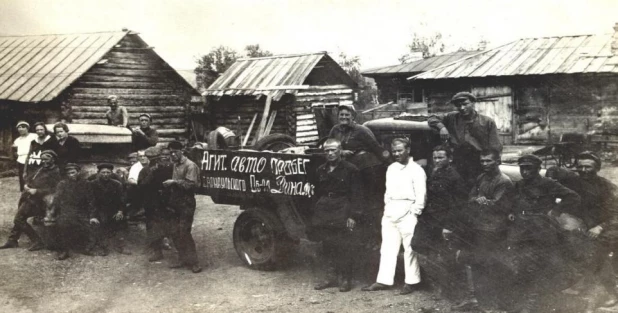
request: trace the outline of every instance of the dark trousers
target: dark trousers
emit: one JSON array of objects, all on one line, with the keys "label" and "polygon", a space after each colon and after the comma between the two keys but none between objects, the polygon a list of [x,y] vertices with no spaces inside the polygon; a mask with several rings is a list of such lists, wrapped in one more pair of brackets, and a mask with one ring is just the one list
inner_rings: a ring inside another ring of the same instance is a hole
[{"label": "dark trousers", "polygon": [[592,256],[590,272],[591,276],[590,279],[601,284],[609,294],[616,295],[616,278],[614,272],[612,256],[613,258],[613,246],[608,243],[603,241],[596,240],[591,243],[594,247],[594,251]]},{"label": "dark trousers", "polygon": [[51,238],[59,251],[69,251],[77,245],[85,240],[86,240],[84,250],[89,252],[93,249],[97,242],[97,238],[93,228],[86,217],[66,217],[60,216],[57,220],[56,225],[49,227]]},{"label": "dark trousers", "polygon": [[508,288],[509,284],[505,284],[508,279],[510,273],[504,261],[507,247],[506,235],[506,231],[495,231],[473,230],[469,236],[470,244],[471,257],[469,261],[472,271],[472,276],[475,294],[476,298],[484,305],[491,306],[502,306],[508,299],[509,292]]},{"label": "dark trousers", "polygon": [[21,236],[22,232],[28,236],[31,242],[40,242],[41,238],[27,221],[28,218],[33,217],[45,217],[45,205],[43,201],[32,196],[26,193],[22,193],[19,202],[19,207],[14,218],[14,225],[9,236],[9,241],[17,242]]},{"label": "dark trousers", "polygon": [[326,265],[326,275],[328,280],[334,280],[339,276],[344,279],[351,279],[353,274],[354,260],[354,249],[356,245],[354,238],[354,234],[346,228],[316,227],[311,229],[310,240],[322,241],[322,253],[320,258],[322,263]]},{"label": "dark trousers", "polygon": [[110,217],[108,220],[102,220],[100,224],[91,226],[91,233],[94,238],[93,240],[94,244],[92,246],[98,246],[106,250],[111,245],[116,250],[121,252],[124,247],[126,234],[128,230],[128,226],[126,218],[118,221]]},{"label": "dark trousers", "polygon": [[25,168],[25,164],[17,163],[18,175],[20,188],[20,192],[23,192],[24,190],[25,181],[23,176]]},{"label": "dark trousers", "polygon": [[195,206],[185,206],[181,208],[176,208],[177,214],[167,217],[159,216],[153,219],[152,230],[149,234],[147,240],[147,245],[152,249],[156,251],[160,251],[163,237],[170,237],[179,254],[179,261],[183,264],[189,266],[198,265],[199,261],[197,255],[195,242],[191,234],[192,226],[194,218]]},{"label": "dark trousers", "polygon": [[453,163],[457,171],[466,182],[474,183],[475,179],[481,174],[482,168],[480,162],[480,152],[471,147],[467,146],[462,146],[455,149],[453,155]]}]

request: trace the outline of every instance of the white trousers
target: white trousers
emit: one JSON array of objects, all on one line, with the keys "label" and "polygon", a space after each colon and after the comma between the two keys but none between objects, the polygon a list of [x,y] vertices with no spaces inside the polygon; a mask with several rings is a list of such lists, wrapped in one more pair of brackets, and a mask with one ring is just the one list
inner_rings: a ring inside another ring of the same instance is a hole
[{"label": "white trousers", "polygon": [[386,216],[383,217],[381,224],[382,228],[381,232],[382,234],[381,255],[377,282],[386,285],[393,285],[398,254],[403,243],[404,249],[404,258],[405,280],[405,284],[416,284],[421,281],[420,274],[420,268],[417,255],[412,249],[411,244],[415,228],[418,221],[416,214],[409,213],[398,219]]}]

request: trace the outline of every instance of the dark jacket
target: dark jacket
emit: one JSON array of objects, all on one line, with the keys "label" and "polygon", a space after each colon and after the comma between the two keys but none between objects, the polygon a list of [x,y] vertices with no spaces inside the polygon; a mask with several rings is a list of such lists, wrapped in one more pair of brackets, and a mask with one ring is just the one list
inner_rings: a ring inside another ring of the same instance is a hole
[{"label": "dark jacket", "polygon": [[138,180],[138,185],[141,189],[142,194],[145,195],[143,205],[153,210],[156,214],[164,212],[169,199],[169,191],[165,190],[162,183],[168,179],[172,179],[173,171],[173,166],[160,166],[158,165],[154,167],[147,167],[143,169],[140,172]]},{"label": "dark jacket", "polygon": [[53,205],[55,213],[54,215],[60,217],[60,219],[81,219],[85,220],[89,218],[90,212],[93,212],[92,203],[93,199],[89,183],[83,179],[79,178],[74,180],[67,179],[63,180],[58,184],[54,198]]},{"label": "dark jacket", "polygon": [[380,146],[372,132],[367,127],[353,123],[349,126],[343,126],[340,124],[334,126],[329,133],[329,138],[334,138],[340,140],[342,144],[342,149],[354,152],[354,155],[345,159],[349,162],[355,165],[358,169],[362,169],[373,166],[379,165],[388,161],[388,154],[383,154],[386,150]]},{"label": "dark jacket", "polygon": [[58,143],[56,151],[58,155],[57,161],[59,166],[61,170],[63,169],[65,164],[70,163],[76,163],[80,159],[81,153],[81,149],[79,141],[74,137],[69,135],[63,144]]},{"label": "dark jacket", "polygon": [[135,150],[139,151],[140,150],[144,150],[148,148],[156,145],[158,141],[158,132],[151,127],[146,129],[140,128],[144,134],[144,135],[139,134],[134,132],[132,136],[133,145]]},{"label": "dark jacket", "polygon": [[[504,231],[507,226],[508,214],[510,213],[511,201],[510,197],[514,188],[512,181],[508,176],[498,170],[494,173],[483,173],[477,178],[474,186],[469,196],[469,200],[467,209],[469,218],[470,225],[475,229],[486,231]],[[489,200],[487,205],[479,204],[474,200],[480,197],[484,197]]]},{"label": "dark jacket", "polygon": [[358,219],[362,214],[362,183],[360,177],[359,170],[352,163],[342,160],[332,172],[328,172],[328,164],[326,163],[318,167],[316,175],[318,181],[316,185],[316,197],[317,201],[314,206],[314,211],[311,220],[312,227],[326,227],[345,228],[348,218]]},{"label": "dark jacket", "polygon": [[587,227],[591,228],[599,225],[605,229],[611,221],[615,222],[618,217],[617,213],[618,204],[616,194],[618,187],[607,179],[599,176],[595,176],[590,179],[585,179],[579,178],[569,180],[568,187],[577,193],[581,198],[581,204],[576,210],[572,211],[575,215],[583,219]]},{"label": "dark jacket", "polygon": [[460,213],[466,204],[469,191],[463,180],[454,167],[449,166],[445,168],[439,168],[431,172],[427,181],[427,199],[426,206],[420,218],[422,221],[436,224],[440,228],[445,228],[453,231],[452,225],[457,223],[457,219],[462,217]]},{"label": "dark jacket", "polygon": [[89,182],[89,183],[92,194],[92,209],[90,213],[90,218],[98,218],[102,223],[108,221],[119,211],[125,211],[125,202],[123,188],[121,183],[112,179],[105,181],[99,178]]},{"label": "dark jacket", "polygon": [[[460,112],[455,111],[440,115],[435,114],[430,116],[428,120],[429,126],[437,131],[441,130],[442,128],[446,127],[450,134],[450,141],[453,146],[458,147],[464,145],[473,146],[476,150],[480,151],[484,149],[493,149],[498,151],[502,151],[502,145],[499,139],[497,127],[493,119],[484,115],[476,113],[471,122],[466,121]],[[468,127],[469,134],[476,142],[472,142],[466,139],[466,127]]]},{"label": "dark jacket", "polygon": [[40,199],[55,192],[57,186],[61,179],[60,173],[58,168],[59,167],[55,166],[51,168],[40,167],[35,171],[27,178],[25,182],[28,187],[38,190],[37,191],[34,196],[35,198]]}]

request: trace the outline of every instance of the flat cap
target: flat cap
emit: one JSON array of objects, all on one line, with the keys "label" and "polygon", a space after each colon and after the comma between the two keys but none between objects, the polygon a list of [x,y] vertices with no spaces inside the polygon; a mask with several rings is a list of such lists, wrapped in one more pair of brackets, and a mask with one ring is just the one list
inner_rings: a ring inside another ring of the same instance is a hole
[{"label": "flat cap", "polygon": [[100,172],[102,169],[106,169],[113,170],[114,168],[114,166],[112,164],[108,163],[102,163],[98,165],[97,164],[97,168]]},{"label": "flat cap", "polygon": [[117,101],[118,99],[119,98],[115,95],[111,95],[109,96],[108,97],[108,101]]},{"label": "flat cap", "polygon": [[602,162],[599,156],[597,156],[594,152],[590,151],[586,151],[579,153],[577,156],[577,160],[593,160],[596,164],[598,168],[600,168],[602,164]]},{"label": "flat cap", "polygon": [[144,150],[144,155],[149,158],[155,158],[160,156],[161,155],[161,151],[159,147],[153,146],[154,147],[150,147]]},{"label": "flat cap", "polygon": [[30,124],[25,121],[19,121],[18,123],[17,121],[16,128],[17,128],[23,125],[23,126],[27,126],[25,127],[30,128]]},{"label": "flat cap", "polygon": [[179,141],[175,140],[170,142],[169,142],[167,147],[170,149],[177,150],[182,150],[183,148],[183,144]]},{"label": "flat cap", "polygon": [[519,166],[531,165],[534,166],[539,166],[542,164],[542,160],[537,156],[530,154],[529,155],[525,155],[519,158],[518,161]]},{"label": "flat cap", "polygon": [[463,100],[470,100],[471,102],[475,102],[477,101],[476,96],[469,92],[457,92],[452,98],[450,102],[455,102]]},{"label": "flat cap", "polygon": [[142,117],[146,117],[150,120],[152,120],[151,115],[147,113],[143,113],[139,115],[138,118],[138,119]]},{"label": "flat cap", "polygon": [[356,113],[356,110],[354,105],[352,104],[341,104],[337,106],[338,110],[346,109],[352,112],[352,113]]},{"label": "flat cap", "polygon": [[52,156],[55,160],[58,156],[57,153],[55,151],[51,150],[45,150],[41,152],[41,156],[46,155]]},{"label": "flat cap", "polygon": [[65,171],[70,169],[74,169],[78,171],[80,171],[81,167],[78,164],[74,163],[67,163],[64,168],[65,168]]},{"label": "flat cap", "polygon": [[129,158],[136,158],[138,157],[138,153],[137,152],[133,152],[129,154],[128,157]]}]

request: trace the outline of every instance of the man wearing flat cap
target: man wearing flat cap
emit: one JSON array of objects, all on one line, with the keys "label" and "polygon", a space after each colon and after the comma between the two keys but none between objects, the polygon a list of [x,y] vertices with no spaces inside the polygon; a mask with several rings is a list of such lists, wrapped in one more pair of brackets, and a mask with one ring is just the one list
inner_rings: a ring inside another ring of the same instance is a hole
[{"label": "man wearing flat cap", "polygon": [[[598,171],[601,169],[602,161],[596,154],[590,151],[584,151],[577,156],[576,168],[579,177],[569,183],[569,187],[581,196],[581,206],[573,214],[582,219],[585,225],[585,233],[588,238],[586,244],[593,250],[589,258],[590,267],[585,268],[585,275],[589,280],[589,298],[587,312],[594,312],[599,301],[594,284],[598,282],[603,286],[609,297],[604,302],[600,302],[601,306],[608,307],[615,306],[618,302],[615,276],[613,272],[611,256],[617,246],[618,238],[618,200],[617,195],[618,187],[610,181],[598,175]],[[580,245],[577,249],[583,249]]]},{"label": "man wearing flat cap", "polygon": [[86,254],[90,254],[96,242],[96,239],[89,225],[89,215],[92,211],[92,196],[90,186],[80,174],[81,170],[80,166],[74,163],[67,163],[65,166],[65,179],[60,182],[57,187],[53,203],[47,213],[45,219],[45,225],[49,227],[51,236],[58,246],[58,252],[55,259],[64,260],[69,257],[69,250],[77,245],[81,238],[87,238],[86,245],[84,251]]},{"label": "man wearing flat cap", "polygon": [[549,290],[551,283],[563,265],[563,261],[559,257],[559,252],[556,248],[558,237],[556,227],[552,224],[555,217],[559,217],[562,212],[567,212],[580,205],[580,195],[553,180],[540,175],[542,160],[534,155],[525,155],[518,159],[522,180],[515,183],[515,193],[513,200],[512,212],[508,217],[512,221],[508,233],[508,243],[516,276],[517,286],[515,290],[524,300],[522,312],[529,312],[535,310],[540,293]]},{"label": "man wearing flat cap", "polygon": [[61,178],[56,162],[57,154],[51,150],[46,150],[41,152],[41,160],[42,166],[33,173],[27,177],[24,191],[21,195],[19,202],[19,207],[14,218],[14,225],[7,241],[0,249],[13,248],[17,247],[19,238],[23,232],[28,236],[31,242],[30,251],[40,250],[44,248],[44,244],[40,237],[27,221],[28,217],[38,217],[43,218],[46,212],[46,208],[52,203],[52,197]]},{"label": "man wearing flat cap", "polygon": [[174,218],[170,221],[171,225],[171,236],[179,255],[178,262],[170,264],[170,268],[176,268],[187,267],[194,273],[198,273],[202,271],[197,256],[195,243],[191,233],[195,210],[196,206],[195,193],[199,186],[200,178],[199,167],[183,154],[183,144],[178,141],[172,141],[167,145],[170,150],[173,167],[172,178],[164,181],[162,184],[164,189],[169,193],[168,209],[174,212]]},{"label": "man wearing flat cap", "polygon": [[132,137],[134,148],[134,150],[144,150],[148,148],[157,144],[158,140],[158,132],[151,127],[151,115],[146,113],[139,114],[139,126],[131,129],[132,133]]},{"label": "man wearing flat cap", "polygon": [[479,152],[486,149],[491,150],[502,151],[502,145],[499,139],[497,127],[494,120],[487,116],[478,113],[475,109],[476,96],[468,92],[459,92],[453,96],[450,102],[457,108],[457,111],[444,114],[434,114],[429,117],[428,123],[431,128],[439,132],[442,141],[446,141],[454,147],[453,163],[464,180],[471,182],[482,172],[481,166],[479,162],[480,157]]},{"label": "man wearing flat cap", "polygon": [[121,127],[127,127],[128,121],[128,114],[127,109],[123,106],[118,106],[118,97],[115,95],[110,95],[108,98],[108,104],[110,108],[105,114],[105,116],[108,121],[108,125],[111,125]]},{"label": "man wearing flat cap", "polygon": [[89,217],[89,222],[95,228],[95,232],[97,239],[97,245],[100,249],[99,255],[107,255],[109,251],[107,241],[113,241],[112,246],[118,253],[131,254],[125,250],[124,241],[124,233],[127,228],[126,220],[124,216],[125,204],[122,184],[118,181],[111,178],[114,168],[113,164],[103,163],[97,166],[98,172],[98,177],[89,183],[92,191],[92,210]]}]

